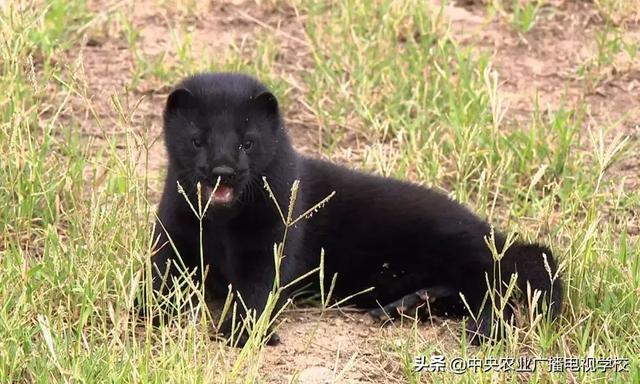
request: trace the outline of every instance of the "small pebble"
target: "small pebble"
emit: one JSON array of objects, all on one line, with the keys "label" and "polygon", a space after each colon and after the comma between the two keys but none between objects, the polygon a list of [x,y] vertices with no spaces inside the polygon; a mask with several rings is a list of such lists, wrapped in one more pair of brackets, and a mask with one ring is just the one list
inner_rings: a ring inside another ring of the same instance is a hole
[{"label": "small pebble", "polygon": [[332,370],[324,367],[318,366],[313,366],[305,369],[300,373],[298,382],[301,384],[329,384],[334,382],[335,376]]}]

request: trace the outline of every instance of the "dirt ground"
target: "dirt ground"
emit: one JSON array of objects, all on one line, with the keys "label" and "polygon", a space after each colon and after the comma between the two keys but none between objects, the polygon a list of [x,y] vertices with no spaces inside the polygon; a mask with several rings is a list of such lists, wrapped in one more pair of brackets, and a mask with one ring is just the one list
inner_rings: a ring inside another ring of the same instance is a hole
[{"label": "dirt ground", "polygon": [[[463,1],[445,7],[445,15],[451,22],[452,35],[459,42],[490,53],[500,80],[500,92],[510,106],[506,119],[525,121],[532,111],[536,94],[542,107],[556,109],[563,103],[569,107],[584,99],[589,105],[585,127],[585,139],[590,126],[612,126],[611,135],[622,132],[637,142],[640,136],[640,67],[635,63],[616,62],[593,87],[587,87],[575,74],[579,65],[594,54],[594,33],[603,22],[593,4],[581,1],[557,1],[544,8],[534,29],[523,36],[499,18],[488,19],[485,6],[476,1]],[[278,332],[284,343],[265,352],[264,373],[267,382],[287,381],[298,372],[302,383],[314,383],[344,370],[339,382],[395,382],[399,376],[398,351],[403,345],[394,344],[394,334],[412,335],[442,349],[456,348],[461,325],[450,320],[421,326],[416,330],[396,324],[383,327],[364,314],[331,312],[318,322],[318,310],[299,309],[288,312]],[[291,7],[278,3],[235,0],[207,3],[198,17],[178,15],[180,8],[159,6],[155,2],[144,0],[126,11],[132,15],[134,27],[140,32],[140,48],[148,55],[167,51],[166,60],[172,60],[171,32],[167,21],[177,16],[191,18],[194,36],[193,49],[224,54],[232,44],[251,49],[256,33],[265,29],[275,32],[279,51],[286,53],[289,60],[275,69],[292,84],[295,93],[304,94],[304,88],[299,85],[299,76],[310,63],[309,48],[304,31],[304,17]],[[81,132],[94,140],[127,133],[118,130],[111,95],[118,94],[122,103],[131,107],[140,101],[126,126],[154,143],[151,147],[150,173],[157,179],[152,184],[152,199],[157,198],[165,157],[161,136],[161,109],[171,84],[144,79],[129,90],[133,54],[123,33],[95,33],[75,53],[86,80],[85,96],[93,101],[95,111],[87,110],[86,103],[76,102],[68,113],[95,113],[105,125],[100,127],[88,122]],[[291,103],[286,112],[290,131],[299,150],[316,154],[317,142],[315,120],[302,104]],[[640,186],[640,156],[636,153],[617,166],[615,177],[626,177],[629,188]],[[96,12],[105,12],[111,3],[93,0],[89,6]],[[628,28],[640,41],[640,28],[637,20],[630,20]],[[299,100],[295,95],[288,100]]]}]

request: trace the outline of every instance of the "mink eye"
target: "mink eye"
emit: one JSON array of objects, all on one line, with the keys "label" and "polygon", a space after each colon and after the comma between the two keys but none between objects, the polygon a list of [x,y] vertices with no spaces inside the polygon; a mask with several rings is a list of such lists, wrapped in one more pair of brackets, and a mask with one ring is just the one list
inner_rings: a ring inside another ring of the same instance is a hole
[{"label": "mink eye", "polygon": [[199,139],[192,139],[192,143],[195,148],[199,148],[202,147],[202,141]]},{"label": "mink eye", "polygon": [[252,140],[246,140],[240,145],[240,149],[245,150],[243,151],[248,151],[252,148],[253,144],[254,144]]}]

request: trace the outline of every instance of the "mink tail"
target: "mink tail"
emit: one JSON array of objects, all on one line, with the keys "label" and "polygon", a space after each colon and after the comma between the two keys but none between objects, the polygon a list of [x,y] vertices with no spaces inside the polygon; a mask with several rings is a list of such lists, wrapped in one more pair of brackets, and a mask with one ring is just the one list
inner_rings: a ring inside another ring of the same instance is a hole
[{"label": "mink tail", "polygon": [[517,285],[525,296],[527,293],[527,286],[530,285],[532,294],[535,290],[541,291],[541,296],[538,301],[538,309],[541,310],[546,306],[552,318],[556,318],[560,313],[562,308],[563,292],[563,283],[557,273],[557,264],[550,250],[543,246],[536,244],[531,244],[515,243],[510,246],[501,261],[501,272],[502,276],[510,276],[514,272],[518,274]]}]

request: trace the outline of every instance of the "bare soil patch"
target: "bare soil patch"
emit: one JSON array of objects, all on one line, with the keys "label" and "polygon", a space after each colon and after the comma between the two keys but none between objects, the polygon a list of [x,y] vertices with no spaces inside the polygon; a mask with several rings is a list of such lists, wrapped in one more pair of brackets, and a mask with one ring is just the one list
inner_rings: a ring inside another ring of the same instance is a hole
[{"label": "bare soil patch", "polygon": [[[413,339],[420,345],[426,342],[444,352],[455,349],[459,341],[460,324],[454,321],[435,319],[431,325],[417,323],[419,327],[413,328],[413,320],[385,325],[373,320],[368,314],[348,312],[329,312],[319,321],[320,312],[315,310],[292,310],[286,314],[285,319],[278,332],[284,342],[280,345],[269,349],[265,354],[264,369],[266,382],[287,382],[296,375],[302,383],[313,383],[312,377],[317,377],[320,371],[325,378],[335,380],[330,382],[371,382],[375,383],[390,382],[402,382],[400,352],[406,339]],[[326,370],[317,369],[323,366]]]}]

